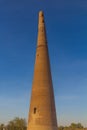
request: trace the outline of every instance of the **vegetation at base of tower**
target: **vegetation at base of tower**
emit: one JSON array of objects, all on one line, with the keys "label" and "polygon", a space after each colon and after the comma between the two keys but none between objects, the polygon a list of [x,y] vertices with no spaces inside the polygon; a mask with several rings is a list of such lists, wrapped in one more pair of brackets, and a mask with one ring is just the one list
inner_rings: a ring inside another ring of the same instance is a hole
[{"label": "vegetation at base of tower", "polygon": [[13,119],[14,120],[9,121],[7,125],[1,124],[0,125],[0,130],[26,130],[26,128],[27,124],[25,119],[19,118],[17,117]]},{"label": "vegetation at base of tower", "polygon": [[[17,117],[13,119],[14,120],[9,121],[7,125],[3,124],[0,124],[0,130],[27,130],[27,124],[26,120],[22,118]],[[84,128],[81,123],[71,123],[71,125],[69,126],[62,126],[58,127],[58,130],[87,130],[87,128]]]},{"label": "vegetation at base of tower", "polygon": [[71,125],[69,126],[64,126],[66,127],[62,126],[58,127],[58,130],[87,130],[87,128],[84,128],[81,123],[71,123]]}]

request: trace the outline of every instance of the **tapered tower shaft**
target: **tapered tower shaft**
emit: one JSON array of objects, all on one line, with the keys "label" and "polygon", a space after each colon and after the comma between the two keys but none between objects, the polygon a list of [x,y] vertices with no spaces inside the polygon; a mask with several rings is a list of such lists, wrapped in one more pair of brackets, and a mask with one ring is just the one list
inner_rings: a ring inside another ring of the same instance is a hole
[{"label": "tapered tower shaft", "polygon": [[43,12],[41,10],[39,13],[38,31],[37,47],[36,52],[36,56],[34,72],[34,76],[33,80],[32,89],[30,105],[29,118],[28,122],[28,126],[27,130],[57,130],[57,123],[56,114],[54,98],[53,88],[52,81],[50,66],[50,64],[48,50],[46,35],[45,25]]}]

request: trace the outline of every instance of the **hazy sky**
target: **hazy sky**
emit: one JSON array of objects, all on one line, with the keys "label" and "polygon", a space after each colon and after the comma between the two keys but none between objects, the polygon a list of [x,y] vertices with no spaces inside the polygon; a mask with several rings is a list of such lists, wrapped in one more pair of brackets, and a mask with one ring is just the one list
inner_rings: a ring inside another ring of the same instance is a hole
[{"label": "hazy sky", "polygon": [[29,104],[30,95],[32,83],[34,66],[36,45],[37,37],[38,13],[39,9],[44,11],[46,24],[49,52],[51,61],[51,65],[53,80],[55,96],[56,106],[58,121],[58,125],[68,125],[72,122],[81,122],[85,126],[87,126],[87,0],[0,0],[0,123],[9,121],[15,117],[19,117],[28,118]]}]

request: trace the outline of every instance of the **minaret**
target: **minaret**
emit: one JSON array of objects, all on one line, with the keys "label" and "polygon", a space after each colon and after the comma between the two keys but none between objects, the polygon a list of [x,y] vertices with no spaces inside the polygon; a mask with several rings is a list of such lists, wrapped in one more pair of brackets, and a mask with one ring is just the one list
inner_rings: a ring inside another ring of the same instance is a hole
[{"label": "minaret", "polygon": [[28,122],[28,126],[27,130],[58,130],[57,125],[56,113],[55,106],[54,96],[53,89],[52,79],[51,74],[49,58],[47,42],[46,35],[45,24],[44,19],[44,15],[42,11],[40,11],[39,14],[38,32],[37,47],[36,52],[36,56],[34,72],[34,76],[33,80],[32,89],[30,105],[29,117]]}]

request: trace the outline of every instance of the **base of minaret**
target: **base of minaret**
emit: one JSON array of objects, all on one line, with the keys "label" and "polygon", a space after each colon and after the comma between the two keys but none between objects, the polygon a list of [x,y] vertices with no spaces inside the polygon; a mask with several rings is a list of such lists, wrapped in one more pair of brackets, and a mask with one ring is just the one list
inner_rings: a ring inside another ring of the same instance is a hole
[{"label": "base of minaret", "polygon": [[57,130],[59,129],[55,126],[46,126],[42,125],[44,126],[40,125],[35,126],[37,125],[30,126],[30,124],[27,130]]}]

